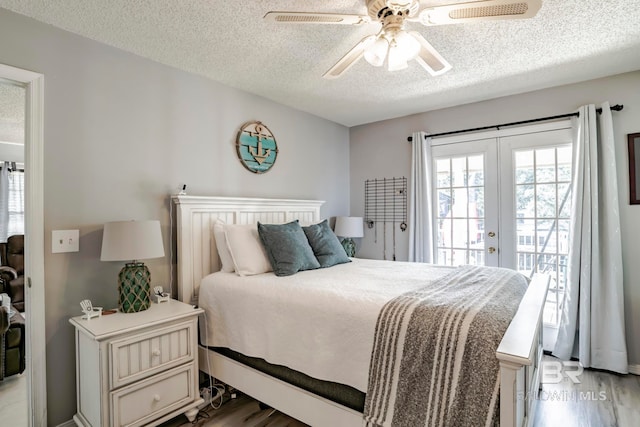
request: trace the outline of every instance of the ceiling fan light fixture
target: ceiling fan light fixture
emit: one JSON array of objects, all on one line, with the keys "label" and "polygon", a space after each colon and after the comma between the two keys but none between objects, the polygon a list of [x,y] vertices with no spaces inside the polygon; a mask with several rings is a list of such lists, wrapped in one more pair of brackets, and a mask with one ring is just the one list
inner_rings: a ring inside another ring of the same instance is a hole
[{"label": "ceiling fan light fixture", "polygon": [[387,60],[388,66],[388,71],[397,71],[405,69],[409,66],[407,62],[409,58],[407,56],[398,46],[390,46]]},{"label": "ceiling fan light fixture", "polygon": [[410,34],[405,31],[400,31],[394,36],[395,45],[395,49],[399,49],[402,55],[404,55],[407,61],[413,59],[417,56],[420,51],[421,46],[418,40],[417,40]]},{"label": "ceiling fan light fixture", "polygon": [[387,55],[389,48],[389,44],[388,40],[383,36],[385,35],[380,35],[377,39],[366,48],[364,52],[364,57],[367,62],[372,65],[377,67],[382,66]]}]

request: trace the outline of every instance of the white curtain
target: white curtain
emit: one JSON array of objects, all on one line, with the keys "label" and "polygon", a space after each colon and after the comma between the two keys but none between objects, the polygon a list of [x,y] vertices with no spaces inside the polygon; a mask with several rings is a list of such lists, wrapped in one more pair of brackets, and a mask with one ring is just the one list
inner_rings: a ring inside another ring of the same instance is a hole
[{"label": "white curtain", "polygon": [[425,138],[425,132],[415,132],[412,136],[412,157],[409,216],[409,261],[429,263],[434,262],[433,251],[433,227],[431,173],[432,169],[431,138]]},{"label": "white curtain", "polygon": [[612,119],[609,103],[603,103],[600,118],[594,105],[580,107],[574,150],[574,167],[571,223],[571,238],[566,295],[555,348],[552,354],[567,361],[573,354],[577,338],[577,355],[583,366],[623,373],[628,372],[624,317],[622,255],[615,154]]}]

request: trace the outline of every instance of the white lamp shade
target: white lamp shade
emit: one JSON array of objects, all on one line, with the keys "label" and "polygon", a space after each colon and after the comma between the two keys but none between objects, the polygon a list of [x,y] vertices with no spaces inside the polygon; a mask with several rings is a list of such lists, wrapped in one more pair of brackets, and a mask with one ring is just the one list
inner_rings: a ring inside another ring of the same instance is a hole
[{"label": "white lamp shade", "polygon": [[417,56],[420,51],[421,47],[420,42],[414,37],[410,34],[405,31],[400,31],[395,35],[396,46],[402,53],[405,57],[406,61],[413,59]]},{"label": "white lamp shade", "polygon": [[164,256],[164,250],[160,225],[159,221],[155,220],[147,220],[143,221],[119,221],[106,223],[104,226],[101,255],[101,261],[127,261],[148,259],[162,257]]},{"label": "white lamp shade", "polygon": [[372,65],[377,67],[382,66],[386,57],[389,47],[389,43],[387,39],[383,36],[379,36],[376,40],[367,47],[364,52],[364,57],[367,62]]},{"label": "white lamp shade", "polygon": [[337,217],[335,225],[335,234],[340,237],[357,238],[363,237],[363,217]]}]

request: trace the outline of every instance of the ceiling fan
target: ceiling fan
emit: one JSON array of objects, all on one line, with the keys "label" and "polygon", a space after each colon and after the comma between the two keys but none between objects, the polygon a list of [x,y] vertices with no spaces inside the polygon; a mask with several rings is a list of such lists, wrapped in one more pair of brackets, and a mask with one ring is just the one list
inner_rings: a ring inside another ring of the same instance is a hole
[{"label": "ceiling fan", "polygon": [[540,9],[542,0],[485,0],[428,7],[424,5],[428,1],[412,0],[366,0],[367,15],[304,12],[287,12],[271,11],[264,16],[264,20],[280,23],[303,24],[329,24],[357,26],[373,22],[379,22],[381,27],[378,33],[366,36],[322,76],[331,79],[340,77],[362,57],[373,66],[382,66],[386,62],[389,72],[408,68],[408,61],[414,59],[428,72],[434,76],[447,72],[452,67],[418,31],[405,31],[405,22],[416,22],[428,26],[501,19],[523,19],[533,17]]}]

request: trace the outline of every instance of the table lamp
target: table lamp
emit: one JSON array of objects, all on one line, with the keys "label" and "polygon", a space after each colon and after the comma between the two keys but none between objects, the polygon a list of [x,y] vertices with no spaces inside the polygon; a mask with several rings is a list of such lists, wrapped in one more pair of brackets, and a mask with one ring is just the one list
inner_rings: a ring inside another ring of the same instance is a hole
[{"label": "table lamp", "polygon": [[359,238],[363,237],[363,217],[337,217],[335,225],[335,234],[340,237],[344,238],[341,243],[349,257],[355,256],[355,244],[352,238]]},{"label": "table lamp", "polygon": [[101,254],[101,261],[128,261],[118,275],[119,310],[124,313],[133,313],[148,309],[150,305],[150,273],[147,267],[140,260],[163,257],[164,253],[160,224],[158,220],[147,220],[143,221],[121,221],[105,223],[104,227]]}]

